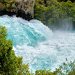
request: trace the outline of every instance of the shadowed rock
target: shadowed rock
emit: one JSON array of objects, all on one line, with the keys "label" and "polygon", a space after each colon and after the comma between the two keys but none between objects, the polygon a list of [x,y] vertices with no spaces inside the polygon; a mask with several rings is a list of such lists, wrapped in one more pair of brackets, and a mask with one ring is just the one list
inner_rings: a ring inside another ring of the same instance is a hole
[{"label": "shadowed rock", "polygon": [[33,18],[34,16],[34,8],[33,10],[34,6],[35,0],[11,0],[5,1],[7,0],[4,0],[0,1],[0,16],[5,15],[10,15],[8,16],[16,15],[17,17],[21,17],[27,20],[29,20]]}]

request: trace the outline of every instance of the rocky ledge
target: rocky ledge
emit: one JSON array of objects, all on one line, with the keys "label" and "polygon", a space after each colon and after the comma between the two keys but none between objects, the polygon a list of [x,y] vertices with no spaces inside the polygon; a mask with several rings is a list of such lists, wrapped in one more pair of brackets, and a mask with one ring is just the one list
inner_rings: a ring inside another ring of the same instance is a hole
[{"label": "rocky ledge", "polygon": [[10,15],[8,16],[16,15],[17,17],[21,17],[27,20],[29,20],[33,18],[34,16],[34,8],[33,10],[34,6],[35,0],[0,0],[0,16],[5,15]]}]

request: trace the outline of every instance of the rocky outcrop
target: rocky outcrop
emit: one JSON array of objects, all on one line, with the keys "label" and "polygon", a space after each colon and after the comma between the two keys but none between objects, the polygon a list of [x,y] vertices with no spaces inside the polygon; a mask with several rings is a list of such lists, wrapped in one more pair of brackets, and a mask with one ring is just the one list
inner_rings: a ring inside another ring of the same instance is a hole
[{"label": "rocky outcrop", "polygon": [[17,16],[22,16],[22,17],[27,19],[28,17],[29,19],[33,18],[34,14],[34,6],[35,0],[16,0],[16,4]]},{"label": "rocky outcrop", "polygon": [[35,0],[16,0],[17,8],[18,9],[24,11],[25,13],[29,13],[33,14],[34,12],[33,13],[34,5]]},{"label": "rocky outcrop", "polygon": [[6,15],[4,14],[10,15],[10,16],[15,14],[17,17],[21,17],[27,20],[29,20],[33,18],[34,16],[34,6],[35,0],[1,0],[0,3],[0,15]]}]

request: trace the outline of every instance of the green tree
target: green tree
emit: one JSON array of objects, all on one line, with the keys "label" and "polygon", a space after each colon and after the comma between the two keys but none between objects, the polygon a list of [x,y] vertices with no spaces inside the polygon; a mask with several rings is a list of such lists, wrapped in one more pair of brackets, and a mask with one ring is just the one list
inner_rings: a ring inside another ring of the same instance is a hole
[{"label": "green tree", "polygon": [[55,73],[51,72],[48,70],[37,70],[35,73],[35,75],[57,75]]},{"label": "green tree", "polygon": [[63,2],[59,2],[56,0],[45,0],[47,1],[43,0],[36,0],[35,6],[35,10],[34,17],[35,18],[43,22],[44,24],[49,25],[59,25],[59,22],[65,19],[66,17],[66,19],[70,18],[74,23],[75,25],[75,3],[73,3],[69,0],[65,1],[67,2],[61,1]]},{"label": "green tree", "polygon": [[0,26],[0,75],[30,75],[29,68],[29,66],[24,64],[22,64],[22,57],[17,57],[15,54],[13,48],[12,50],[13,44],[12,46],[12,41],[6,39],[8,38],[5,36],[7,36],[7,32],[5,31],[7,31],[5,27]]},{"label": "green tree", "polygon": [[62,11],[60,3],[55,0],[49,0],[45,1],[41,0],[36,0],[35,9],[35,16],[33,16],[37,19],[41,20],[44,24],[48,25],[57,21],[62,13],[61,14]]},{"label": "green tree", "polygon": [[[12,46],[13,48],[12,43],[11,41],[6,39],[6,35],[7,35],[5,27],[1,27],[0,25],[0,74],[5,75],[16,75],[18,70],[18,66],[16,66],[20,64],[16,64],[19,62],[16,60],[21,58],[16,57],[14,51],[13,49],[12,51]],[[21,61],[21,60],[20,59],[20,61]]]},{"label": "green tree", "polygon": [[15,55],[14,51],[12,49],[13,45],[12,47],[12,42],[11,41],[6,39],[6,35],[7,35],[5,27],[0,27],[0,74],[5,75],[16,75],[17,71],[16,61],[17,62],[16,60],[17,58]]}]

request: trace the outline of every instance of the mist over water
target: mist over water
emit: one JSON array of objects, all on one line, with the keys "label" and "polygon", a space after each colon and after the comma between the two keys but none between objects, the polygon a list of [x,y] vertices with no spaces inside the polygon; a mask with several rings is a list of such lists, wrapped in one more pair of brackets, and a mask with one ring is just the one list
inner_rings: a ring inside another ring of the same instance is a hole
[{"label": "mist over water", "polygon": [[61,19],[56,22],[57,23],[53,25],[49,25],[49,26],[53,31],[57,30],[62,31],[73,31],[74,27],[73,28],[73,23],[71,18],[64,18],[66,19]]},{"label": "mist over water", "polygon": [[[8,36],[7,38],[12,40],[14,45],[14,47],[13,47],[15,51],[16,55],[23,56],[23,63],[28,63],[30,67],[31,70],[34,71],[38,69],[49,69],[53,70],[58,67],[64,62],[65,62],[67,58],[68,61],[72,61],[75,60],[75,32],[71,30],[70,32],[69,30],[69,26],[71,29],[72,26],[70,21],[65,23],[62,20],[61,25],[63,22],[63,27],[61,28],[66,28],[67,27],[67,30],[65,31],[61,29],[62,30],[56,30],[54,31],[49,28],[42,23],[40,21],[36,20],[27,21],[22,19],[23,18],[18,18],[14,16],[13,17],[5,16],[1,16],[0,19],[0,25],[4,26],[6,27],[8,32]],[[68,25],[65,27],[64,26],[66,24]],[[70,26],[71,24],[71,27]]]}]

